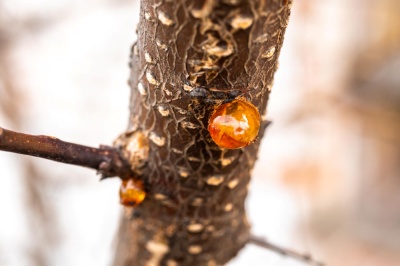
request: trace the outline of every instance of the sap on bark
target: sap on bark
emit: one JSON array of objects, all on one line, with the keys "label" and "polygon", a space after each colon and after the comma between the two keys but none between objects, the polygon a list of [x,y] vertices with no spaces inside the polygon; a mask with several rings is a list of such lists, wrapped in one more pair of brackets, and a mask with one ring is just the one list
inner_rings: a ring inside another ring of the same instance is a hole
[{"label": "sap on bark", "polygon": [[143,182],[142,181],[137,179],[131,178],[132,179],[123,180],[121,185],[119,194],[120,196],[120,203],[125,206],[129,207],[133,207],[138,205],[145,199],[146,193],[144,190]]},{"label": "sap on bark", "polygon": [[256,107],[251,103],[245,100],[237,99],[231,102],[223,104],[217,107],[212,114],[209,120],[208,130],[214,142],[220,147],[230,149],[236,149],[244,147],[254,142],[258,134],[260,126],[260,114]]}]

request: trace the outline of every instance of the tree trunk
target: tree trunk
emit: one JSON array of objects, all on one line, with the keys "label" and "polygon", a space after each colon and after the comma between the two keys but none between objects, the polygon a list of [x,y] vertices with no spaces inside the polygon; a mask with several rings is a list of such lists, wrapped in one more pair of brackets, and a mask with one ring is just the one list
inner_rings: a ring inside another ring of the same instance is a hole
[{"label": "tree trunk", "polygon": [[[116,141],[116,146],[121,147],[131,160],[136,176],[144,181],[147,195],[143,203],[132,210],[128,209],[122,222],[114,265],[192,265],[223,265],[236,255],[248,241],[250,233],[244,206],[251,172],[257,157],[259,144],[267,124],[265,114],[269,93],[273,84],[273,75],[277,68],[277,61],[290,13],[291,0],[212,0],[196,1],[174,0],[142,0],[138,30],[138,41],[132,48],[130,85],[131,94],[129,130]],[[222,103],[230,101],[238,97],[245,98],[257,107],[263,119],[258,139],[253,144],[241,149],[229,150],[218,147],[212,140],[207,130],[208,120],[215,107]]]}]

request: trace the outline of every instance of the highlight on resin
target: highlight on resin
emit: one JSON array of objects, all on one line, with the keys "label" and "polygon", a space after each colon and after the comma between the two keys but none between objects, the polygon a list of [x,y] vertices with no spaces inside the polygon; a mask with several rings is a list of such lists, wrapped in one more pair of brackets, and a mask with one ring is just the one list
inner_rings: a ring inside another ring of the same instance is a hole
[{"label": "highlight on resin", "polygon": [[141,180],[130,178],[132,179],[123,180],[121,185],[119,194],[120,196],[120,203],[125,206],[130,207],[134,207],[138,205],[145,199],[146,193],[144,190],[143,182]]},{"label": "highlight on resin", "polygon": [[236,149],[244,147],[254,142],[258,134],[260,126],[260,115],[258,109],[251,103],[245,100],[237,99],[231,102],[220,105],[214,111],[209,119],[208,130],[212,139],[219,147],[229,149]]}]

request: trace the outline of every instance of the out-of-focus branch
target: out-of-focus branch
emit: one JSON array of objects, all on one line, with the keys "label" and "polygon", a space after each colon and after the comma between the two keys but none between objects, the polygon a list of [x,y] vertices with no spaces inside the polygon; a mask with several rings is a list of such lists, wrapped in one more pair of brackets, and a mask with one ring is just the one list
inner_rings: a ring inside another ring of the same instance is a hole
[{"label": "out-of-focus branch", "polygon": [[132,173],[129,162],[125,160],[119,151],[115,148],[101,145],[100,148],[95,148],[67,142],[65,142],[54,137],[41,135],[35,136],[11,131],[0,127],[0,150],[22,154],[48,159],[59,162],[81,166],[95,169],[102,175],[102,179],[104,178],[118,176],[122,178],[127,178],[132,175]]},{"label": "out-of-focus branch", "polygon": [[286,248],[280,247],[276,245],[269,242],[262,238],[254,236],[250,236],[248,243],[256,245],[270,250],[278,253],[284,256],[292,257],[292,258],[317,266],[323,266],[324,264],[320,262],[314,260],[311,256],[311,255],[299,253]]}]

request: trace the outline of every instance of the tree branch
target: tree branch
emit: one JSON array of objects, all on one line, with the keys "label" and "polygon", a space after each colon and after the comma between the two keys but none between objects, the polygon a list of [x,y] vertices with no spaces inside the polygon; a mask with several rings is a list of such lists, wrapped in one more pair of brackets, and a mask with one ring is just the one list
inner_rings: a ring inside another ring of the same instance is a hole
[{"label": "tree branch", "polygon": [[320,262],[316,261],[308,254],[301,254],[297,252],[281,247],[278,246],[269,242],[262,238],[254,236],[250,236],[249,240],[248,241],[249,244],[253,244],[270,250],[278,253],[284,256],[292,257],[292,258],[305,262],[309,263],[312,265],[319,266],[323,266],[324,264]]},{"label": "tree branch", "polygon": [[94,169],[98,171],[102,175],[102,179],[104,178],[118,176],[124,179],[132,175],[132,172],[128,161],[124,159],[119,150],[115,148],[101,145],[100,148],[95,148],[67,142],[65,142],[54,137],[41,135],[35,136],[11,131],[0,127],[0,150],[33,156],[47,159],[59,162],[86,167]]}]

